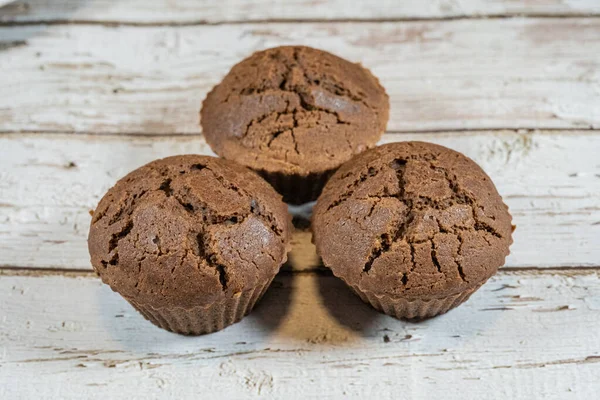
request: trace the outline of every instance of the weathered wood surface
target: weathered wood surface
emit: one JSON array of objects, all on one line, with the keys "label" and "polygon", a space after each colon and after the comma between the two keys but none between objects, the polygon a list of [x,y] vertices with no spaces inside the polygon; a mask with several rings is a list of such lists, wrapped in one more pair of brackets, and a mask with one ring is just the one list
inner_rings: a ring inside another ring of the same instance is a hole
[{"label": "weathered wood surface", "polygon": [[219,81],[232,65],[256,50],[284,44],[306,44],[332,51],[351,60],[360,61],[378,76],[390,95],[391,107],[390,131],[411,131],[512,128],[600,128],[600,18],[577,18],[557,19],[537,18],[530,19],[463,20],[390,23],[356,23],[246,24],[207,26],[112,27],[81,25],[44,25],[1,27],[0,66],[0,131],[46,131],[102,133],[198,133],[198,111],[207,91]]},{"label": "weathered wood surface", "polygon": [[[600,389],[600,345],[596,334],[600,327],[600,134],[600,77],[600,2],[593,0],[496,1],[470,0],[397,1],[293,0],[213,1],[177,0],[20,0],[0,8],[0,299],[0,398],[237,398],[439,398],[592,399]],[[197,112],[207,91],[239,60],[257,50],[291,42],[319,47],[364,64],[379,76],[391,97],[390,133],[381,141],[426,140],[460,150],[481,164],[496,183],[518,225],[507,265],[464,305],[446,315],[421,323],[401,322],[378,313],[360,302],[339,280],[321,271],[308,231],[296,232],[290,261],[253,314],[237,325],[210,336],[189,339],[154,328],[91,273],[85,241],[92,209],[106,190],[128,171],[156,158],[183,153],[211,154],[201,136],[175,136],[200,133]]]},{"label": "weathered wood surface", "polygon": [[[583,16],[600,14],[600,4],[595,0],[557,0],[533,1],[496,0],[492,2],[483,0],[433,0],[427,1],[381,0],[376,1],[360,0],[347,1],[343,0],[287,0],[283,2],[274,0],[226,0],[222,1],[202,0],[64,0],[59,1],[39,0],[18,0],[0,10],[0,22],[64,22],[68,21],[106,23],[162,24],[218,23],[223,22],[284,20],[370,20],[393,19],[495,17],[530,15],[553,16]],[[0,5],[6,2],[0,1]]]},{"label": "weathered wood surface", "polygon": [[[0,265],[25,267],[90,269],[86,240],[90,218],[89,214],[106,190],[129,171],[157,158],[184,153],[212,154],[202,137],[177,136],[133,137],[86,135],[0,135],[2,154],[0,161]],[[386,134],[382,143],[405,140],[421,140],[435,142],[465,153],[481,165],[492,178],[509,206],[517,227],[511,254],[507,260],[507,267],[600,266],[600,162],[598,158],[600,136],[590,131],[546,132],[484,131],[480,132],[420,134]],[[309,244],[307,248],[296,246],[295,255],[313,260],[302,264],[302,268],[314,268],[319,264]],[[304,233],[297,243],[308,243],[309,235]]]},{"label": "weathered wood surface", "polygon": [[125,398],[129,399],[210,397],[215,398],[342,398],[412,399],[416,398],[557,399],[591,399],[597,396],[600,356],[597,334],[600,329],[600,282],[597,271],[502,273],[493,278],[466,303],[446,315],[420,323],[402,322],[378,313],[355,297],[337,278],[310,273],[280,275],[255,311],[241,322],[218,333],[202,337],[182,337],[154,327],[90,273],[78,276],[38,276],[0,275],[0,398]]}]

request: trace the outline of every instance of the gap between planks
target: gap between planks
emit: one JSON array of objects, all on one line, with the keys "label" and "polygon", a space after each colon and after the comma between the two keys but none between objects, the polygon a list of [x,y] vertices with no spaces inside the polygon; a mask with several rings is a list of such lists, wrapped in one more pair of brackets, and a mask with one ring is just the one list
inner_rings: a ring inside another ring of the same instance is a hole
[{"label": "gap between planks", "polygon": [[[577,132],[579,133],[588,131],[592,134],[600,134],[600,128],[597,129],[593,127],[583,128],[574,127],[560,128],[511,128],[493,127],[491,128],[461,128],[439,129],[415,130],[386,130],[383,135],[406,134],[456,134],[481,133],[486,132],[493,133],[508,132],[520,134],[548,134],[566,132]],[[157,138],[155,139],[170,137],[179,138],[194,138],[203,136],[202,132],[194,133],[172,132],[155,132],[151,133],[141,132],[126,132],[122,133],[106,132],[84,131],[42,130],[38,129],[32,130],[24,130],[0,130],[0,136],[19,136],[26,135],[32,137],[39,135],[55,135],[59,136],[78,135],[99,136],[109,138]]]},{"label": "gap between planks", "polygon": [[[80,277],[97,277],[95,271],[87,269],[73,269],[56,267],[52,268],[13,266],[6,265],[0,267],[0,277],[5,276],[43,277],[54,276],[59,276],[75,278]],[[535,275],[533,276],[546,275],[577,276],[593,273],[600,273],[600,265],[598,266],[572,266],[550,267],[526,267],[500,268],[496,274],[504,276],[527,275]],[[299,270],[283,269],[278,272],[277,276],[307,275],[333,276],[330,270],[321,266],[313,269]]]},{"label": "gap between planks", "polygon": [[337,19],[317,18],[313,19],[309,18],[298,19],[284,18],[256,19],[221,21],[198,20],[175,22],[144,22],[101,20],[97,21],[84,19],[78,20],[63,19],[47,20],[42,19],[29,21],[0,21],[0,27],[13,27],[43,25],[71,25],[117,27],[182,27],[205,26],[220,26],[254,24],[309,24],[350,23],[354,24],[367,23],[393,23],[416,22],[446,22],[470,20],[500,20],[517,18],[528,19],[589,19],[600,18],[600,14],[590,13],[573,13],[561,15],[542,13],[505,13],[507,14],[483,15],[461,15],[438,17],[410,17],[388,18],[374,18],[370,19],[360,18],[345,18]]}]

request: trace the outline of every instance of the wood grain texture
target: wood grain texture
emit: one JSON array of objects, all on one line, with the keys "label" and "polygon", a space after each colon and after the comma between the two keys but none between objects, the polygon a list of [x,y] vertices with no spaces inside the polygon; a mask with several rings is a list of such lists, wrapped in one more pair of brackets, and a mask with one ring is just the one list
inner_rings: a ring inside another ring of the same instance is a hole
[{"label": "wood grain texture", "polygon": [[429,1],[379,0],[375,3],[365,0],[288,0],[284,2],[273,0],[225,0],[216,2],[209,0],[60,0],[18,0],[0,10],[0,22],[46,22],[61,21],[150,24],[189,23],[212,23],[246,21],[285,20],[334,20],[357,19],[363,20],[380,19],[456,18],[533,15],[564,16],[600,15],[600,4],[594,0],[537,0],[531,1],[497,0],[492,2],[483,0],[433,0]]},{"label": "wood grain texture", "polygon": [[111,133],[199,133],[198,110],[206,94],[234,64],[256,50],[284,44],[305,44],[329,50],[348,59],[361,62],[378,76],[390,95],[391,107],[390,131],[411,131],[513,128],[600,128],[600,18],[546,19],[526,19],[466,20],[392,23],[358,23],[248,24],[211,26],[157,27],[114,27],[79,25],[41,25],[0,28],[2,40],[0,88],[0,131],[45,131]]},{"label": "wood grain texture", "polygon": [[241,322],[218,333],[203,337],[183,337],[155,328],[94,276],[0,276],[0,398],[91,398],[122,398],[133,399],[193,397],[202,394],[211,398],[296,398],[300,392],[303,398],[398,398],[575,399],[596,398],[600,368],[600,351],[595,333],[600,329],[600,280],[597,271],[572,273],[502,273],[493,278],[465,304],[443,316],[420,323],[403,322],[380,314],[361,302],[337,278],[312,274],[290,274],[278,276],[257,309]]},{"label": "wood grain texture", "polygon": [[[184,153],[212,154],[202,137],[179,136],[133,137],[86,135],[0,135],[0,147],[3,155],[0,159],[0,266],[90,269],[86,241],[90,218],[89,212],[112,185],[129,171],[157,158]],[[405,140],[420,140],[438,143],[465,153],[479,163],[492,178],[509,207],[517,227],[507,267],[600,266],[600,163],[598,159],[600,136],[589,131],[549,132],[484,131],[480,132],[419,134],[386,134],[382,143]],[[310,235],[305,233],[297,236],[291,265],[296,269],[314,269],[319,262],[309,241]]]}]

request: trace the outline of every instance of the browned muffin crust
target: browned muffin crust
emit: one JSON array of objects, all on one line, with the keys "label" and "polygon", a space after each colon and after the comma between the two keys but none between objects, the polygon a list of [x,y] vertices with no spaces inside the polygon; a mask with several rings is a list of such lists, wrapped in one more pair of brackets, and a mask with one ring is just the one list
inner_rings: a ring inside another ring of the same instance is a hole
[{"label": "browned muffin crust", "polygon": [[276,274],[286,257],[291,222],[285,205],[278,194],[255,173],[230,161],[203,156],[185,155],[154,161],[132,172],[117,182],[102,199],[93,215],[88,242],[93,267],[104,281],[123,296],[142,304],[151,304],[154,308],[167,307],[189,308],[208,305],[266,283]]},{"label": "browned muffin crust", "polygon": [[349,284],[365,291],[397,298],[441,298],[482,284],[503,264],[512,242],[511,216],[491,180],[475,162],[459,153],[441,146],[419,142],[402,142],[385,145],[363,153],[342,166],[327,183],[314,209],[313,220],[314,241],[325,265]]},{"label": "browned muffin crust", "polygon": [[282,172],[304,176],[315,173],[323,173],[333,170],[356,154],[375,145],[386,127],[389,111],[389,101],[384,89],[370,72],[361,66],[320,50],[299,46],[273,48],[255,53],[232,68],[223,81],[208,94],[201,111],[201,125],[207,141],[216,153],[225,158],[234,160],[260,172]]}]

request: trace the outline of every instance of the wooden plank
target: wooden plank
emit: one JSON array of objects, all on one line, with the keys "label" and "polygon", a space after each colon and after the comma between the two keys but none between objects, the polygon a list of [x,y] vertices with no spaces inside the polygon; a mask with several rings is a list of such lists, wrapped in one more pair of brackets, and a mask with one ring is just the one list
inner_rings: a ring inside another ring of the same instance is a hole
[{"label": "wooden plank", "polygon": [[293,20],[333,20],[356,19],[365,20],[378,19],[455,18],[526,15],[567,16],[596,15],[600,14],[600,6],[596,0],[528,1],[501,0],[492,2],[481,0],[434,0],[426,2],[416,2],[392,0],[380,0],[375,4],[366,0],[354,0],[351,4],[342,0],[290,0],[283,2],[272,0],[225,0],[221,2],[189,0],[154,0],[150,2],[142,0],[65,0],[59,1],[37,0],[16,1],[0,10],[0,21],[5,22],[75,21],[81,22],[122,23],[151,24],[163,23],[214,23],[238,21]]},{"label": "wooden plank", "polygon": [[440,317],[420,323],[402,322],[378,313],[355,297],[337,278],[312,274],[290,274],[279,276],[255,311],[243,321],[223,331],[205,337],[183,337],[155,328],[135,312],[124,300],[93,276],[0,276],[0,398],[153,398],[170,397],[183,398],[210,393],[211,398],[342,398],[417,398],[594,399],[600,389],[600,351],[595,333],[600,329],[600,281],[597,270],[577,273],[502,273],[493,278],[464,305]]},{"label": "wooden plank", "polygon": [[256,50],[284,44],[307,44],[328,50],[371,68],[389,92],[391,100],[391,117],[388,129],[392,131],[414,131],[513,128],[600,128],[600,18],[546,19],[527,19],[466,20],[388,23],[360,23],[248,24],[211,26],[155,27],[114,27],[79,25],[38,25],[0,28],[4,51],[0,61],[1,76],[0,121],[2,131],[75,131],[105,133],[199,133],[198,111],[207,91],[220,80],[232,65]]},{"label": "wooden plank", "polygon": [[[90,269],[86,240],[90,218],[89,214],[106,190],[129,171],[154,159],[181,153],[212,154],[202,137],[178,136],[134,137],[86,135],[16,135],[0,135],[0,146],[3,155],[0,159],[0,264],[24,267]],[[482,131],[478,132],[419,134],[387,134],[382,142],[409,140],[422,140],[438,143],[462,152],[476,160],[490,175],[509,206],[517,227],[511,254],[507,260],[507,267],[600,266],[600,164],[597,153],[600,148],[600,135],[587,131],[549,132]],[[297,235],[291,262],[293,269],[314,269],[319,263],[307,233]]]}]

